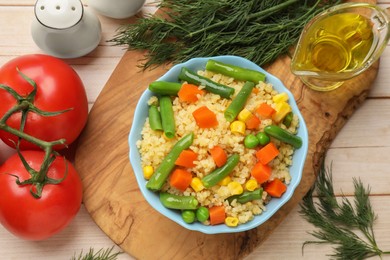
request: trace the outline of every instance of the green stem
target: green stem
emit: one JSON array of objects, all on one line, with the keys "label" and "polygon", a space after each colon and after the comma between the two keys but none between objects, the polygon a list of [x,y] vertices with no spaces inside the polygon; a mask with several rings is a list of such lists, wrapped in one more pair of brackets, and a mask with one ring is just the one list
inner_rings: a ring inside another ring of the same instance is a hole
[{"label": "green stem", "polygon": [[58,145],[63,145],[67,142],[66,141],[65,139],[61,139],[54,141],[50,142],[44,141],[33,136],[29,135],[25,133],[15,129],[9,126],[2,122],[0,122],[0,130],[3,130],[12,134],[16,136],[34,144],[40,147],[45,150],[46,150],[47,147]]},{"label": "green stem", "polygon": [[[299,1],[300,0],[289,0],[285,2],[278,5],[276,5],[265,10],[260,11],[256,13],[251,14],[246,17],[246,20],[249,21],[253,19],[261,17],[262,19],[266,18],[279,11]],[[215,28],[226,25],[230,22],[229,20],[225,20],[213,24],[196,31],[188,34],[190,38],[196,35]]]},{"label": "green stem", "polygon": [[52,154],[52,146],[49,146],[45,148],[45,156],[39,172],[37,176],[37,182],[39,183],[43,183],[45,180],[48,170],[49,167],[52,162],[51,158]]},{"label": "green stem", "polygon": [[[26,169],[31,175],[30,179],[20,182],[19,178],[17,178],[17,183],[21,185],[30,184],[36,187],[36,193],[31,187],[30,192],[35,198],[39,198],[41,196],[44,185],[48,183],[55,184],[59,183],[64,179],[57,179],[59,180],[52,179],[47,176],[48,171],[51,164],[55,159],[58,154],[53,148],[54,146],[61,145],[66,145],[66,139],[61,139],[49,142],[37,138],[24,132],[24,128],[26,121],[28,112],[30,111],[42,116],[53,116],[61,114],[70,110],[70,109],[54,112],[47,112],[39,109],[33,105],[37,90],[37,86],[36,83],[18,70],[19,74],[28,82],[33,86],[33,90],[29,93],[27,97],[20,96],[17,92],[10,87],[0,84],[0,89],[3,89],[13,96],[17,102],[17,103],[4,114],[0,120],[0,129],[13,135],[19,138],[15,146],[22,162]],[[44,159],[42,163],[39,172],[32,168],[30,166],[23,156],[19,149],[21,138],[41,148],[45,153]],[[10,126],[6,123],[11,116],[18,112],[22,113],[20,128],[16,129]],[[66,177],[67,170],[66,169],[65,175]]]},{"label": "green stem", "polygon": [[22,111],[28,108],[29,106],[29,102],[25,101],[22,101],[20,104],[16,105],[13,107],[8,111],[7,111],[1,119],[0,122],[1,123],[5,124],[5,123],[9,118],[11,116],[15,113],[19,111]]}]

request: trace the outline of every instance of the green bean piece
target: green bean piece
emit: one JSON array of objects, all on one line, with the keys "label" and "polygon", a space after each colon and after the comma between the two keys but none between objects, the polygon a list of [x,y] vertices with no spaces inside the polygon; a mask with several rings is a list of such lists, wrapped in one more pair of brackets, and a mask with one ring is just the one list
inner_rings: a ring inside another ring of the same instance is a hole
[{"label": "green bean piece", "polygon": [[270,141],[270,137],[264,132],[260,132],[256,134],[257,139],[259,140],[259,144],[263,146],[269,143]]},{"label": "green bean piece", "polygon": [[254,135],[252,134],[250,134],[246,136],[244,140],[244,145],[246,148],[250,148],[251,149],[256,147],[260,143],[258,138]]},{"label": "green bean piece", "polygon": [[250,201],[257,200],[262,198],[263,190],[264,189],[260,188],[253,191],[245,191],[241,194],[228,197],[227,199],[229,202],[230,204],[235,198],[237,202],[243,204]]},{"label": "green bean piece", "polygon": [[225,111],[224,116],[228,122],[232,122],[237,116],[239,113],[244,107],[255,85],[253,82],[247,81],[237,95],[232,101]]},{"label": "green bean piece", "polygon": [[159,99],[160,107],[160,111],[162,123],[162,126],[165,134],[167,138],[172,138],[175,136],[176,128],[173,109],[172,105],[172,101],[170,97],[168,96],[161,96]]},{"label": "green bean piece", "polygon": [[196,217],[198,221],[203,222],[209,219],[209,209],[203,206],[202,206],[198,208],[195,213],[196,213]]},{"label": "green bean piece", "polygon": [[166,192],[161,192],[159,195],[160,201],[163,205],[165,207],[170,209],[185,210],[195,210],[197,207],[199,202],[198,201],[194,196],[188,196],[171,194]]},{"label": "green bean piece", "polygon": [[269,125],[264,128],[265,133],[274,138],[283,142],[287,143],[291,145],[295,148],[300,148],[302,145],[302,140],[299,136],[295,135],[288,131],[278,126],[274,125]]},{"label": "green bean piece", "polygon": [[179,75],[179,79],[183,81],[187,81],[187,82],[192,84],[205,86],[205,89],[209,92],[220,95],[221,97],[230,99],[231,97],[234,93],[235,89],[215,82],[211,80],[208,78],[201,76],[194,72],[184,67],[183,67]]},{"label": "green bean piece", "polygon": [[283,123],[287,128],[290,127],[293,119],[293,113],[291,112],[289,112],[285,117],[283,120]]},{"label": "green bean piece", "polygon": [[226,163],[222,166],[221,167],[216,169],[208,175],[204,176],[201,180],[203,184],[206,188],[210,188],[214,186],[229,174],[239,162],[239,158],[240,158],[238,154],[233,154],[228,158]]},{"label": "green bean piece", "polygon": [[155,131],[159,131],[163,130],[161,118],[161,116],[157,106],[153,104],[149,108],[149,122],[151,129]]},{"label": "green bean piece", "polygon": [[163,160],[149,180],[146,185],[147,188],[153,191],[159,191],[162,187],[167,179],[169,175],[175,166],[175,162],[183,150],[188,149],[193,142],[194,134],[191,132],[183,137],[173,146],[171,150]]},{"label": "green bean piece", "polygon": [[218,73],[231,77],[237,80],[248,81],[255,82],[253,83],[257,84],[261,81],[265,81],[266,75],[263,73],[259,71],[249,69],[225,63],[210,59],[206,64],[206,70],[212,71]]},{"label": "green bean piece", "polygon": [[176,96],[179,91],[180,90],[182,85],[181,83],[164,81],[155,81],[149,84],[149,90],[156,94]]},{"label": "green bean piece", "polygon": [[183,221],[189,224],[193,223],[196,219],[195,211],[191,210],[183,210],[181,214]]}]

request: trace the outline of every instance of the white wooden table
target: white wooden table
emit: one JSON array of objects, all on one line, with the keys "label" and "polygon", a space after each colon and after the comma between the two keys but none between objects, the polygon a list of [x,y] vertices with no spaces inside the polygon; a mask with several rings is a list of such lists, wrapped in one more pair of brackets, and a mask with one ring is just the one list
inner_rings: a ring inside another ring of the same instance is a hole
[{"label": "white wooden table", "polygon": [[[367,185],[371,186],[371,201],[378,216],[375,226],[376,237],[380,248],[384,250],[390,250],[390,97],[390,48],[387,48],[382,56],[379,73],[368,99],[352,117],[336,138],[329,151],[327,157],[328,164],[333,163],[333,176],[335,191],[340,194],[352,195],[354,190],[352,181],[354,177],[359,178]],[[91,247],[97,250],[101,248],[111,248],[114,244],[99,228],[91,218],[83,206],[75,219],[64,231],[45,241],[33,242],[20,240],[0,226],[0,259],[69,259],[75,254],[88,251]],[[329,259],[326,255],[332,253],[330,246],[306,246],[302,256],[302,243],[313,238],[307,232],[313,230],[312,226],[303,219],[298,212],[301,207],[297,206],[293,211],[264,243],[255,250],[247,259]],[[117,28],[128,20],[117,20],[99,16],[103,31],[103,37],[97,49],[84,57],[67,61],[78,73],[84,82],[91,107],[125,51],[124,47],[112,46],[105,41],[112,38]],[[36,53],[43,53],[33,42],[30,31],[30,27],[33,16],[33,10],[34,0],[0,0],[0,66],[9,60],[20,55]],[[0,144],[0,164],[10,151],[5,145]],[[144,8],[144,12],[151,12],[155,10],[152,3],[148,1]],[[128,254],[121,254],[118,259],[133,259]],[[377,1],[384,7],[390,6],[390,1]],[[120,247],[115,247],[114,251],[119,251]],[[88,9],[87,0],[83,2]]]}]

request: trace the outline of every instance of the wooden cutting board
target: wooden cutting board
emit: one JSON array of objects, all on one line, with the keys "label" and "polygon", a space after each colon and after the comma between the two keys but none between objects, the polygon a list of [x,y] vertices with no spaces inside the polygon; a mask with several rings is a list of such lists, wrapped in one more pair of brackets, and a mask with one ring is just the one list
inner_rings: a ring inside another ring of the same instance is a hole
[{"label": "wooden cutting board", "polygon": [[75,157],[75,164],[82,178],[84,186],[84,204],[91,216],[100,228],[118,245],[127,253],[138,259],[240,259],[247,255],[262,243],[300,201],[315,181],[318,170],[327,150],[337,134],[353,113],[363,102],[366,98],[378,71],[379,61],[362,75],[346,82],[343,86],[336,90],[324,93],[314,91],[302,85],[301,81],[290,73],[290,58],[282,57],[265,69],[280,78],[295,97],[309,130],[309,149],[301,182],[290,201],[277,212],[269,221],[257,228],[246,232],[232,234],[208,235],[187,230],[156,212],[144,199],[137,185],[129,160],[128,137],[136,104],[141,94],[147,87],[149,83],[155,80],[168,70],[169,66],[162,67],[149,71],[141,72],[137,65],[143,54],[138,52],[127,52],[120,61],[91,110],[88,123],[79,141]]}]

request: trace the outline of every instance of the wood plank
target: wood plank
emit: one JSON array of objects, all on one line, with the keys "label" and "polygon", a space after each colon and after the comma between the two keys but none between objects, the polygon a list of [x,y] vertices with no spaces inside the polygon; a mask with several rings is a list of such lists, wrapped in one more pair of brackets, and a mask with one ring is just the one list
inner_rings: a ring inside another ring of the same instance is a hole
[{"label": "wood plank", "polygon": [[[80,140],[80,145],[76,154],[76,165],[83,179],[84,187],[84,203],[94,220],[114,241],[130,254],[138,258],[180,259],[184,257],[237,259],[245,257],[264,241],[298,203],[314,182],[319,163],[336,135],[353,113],[364,101],[377,72],[377,63],[362,75],[345,83],[342,88],[328,93],[315,92],[303,86],[290,72],[288,58],[282,58],[266,69],[280,78],[293,93],[309,128],[310,144],[308,158],[301,183],[291,200],[270,220],[256,229],[241,233],[210,236],[186,230],[153,211],[140,194],[128,160],[127,138],[137,99],[146,86],[164,72],[167,68],[160,68],[142,73],[132,71],[142,54],[135,52],[127,52],[122,59],[91,110],[89,122]],[[157,243],[161,245],[152,252],[146,249]],[[225,247],[229,245],[225,252],[216,253],[217,248]],[[121,102],[123,96],[128,97],[129,103]],[[111,143],[117,143],[115,150],[111,149]],[[175,238],[167,235],[176,234]],[[129,87],[130,82],[134,87]],[[120,92],[121,96],[116,95]]]},{"label": "wood plank", "polygon": [[[73,222],[62,232],[47,240],[39,242],[32,242],[21,240],[11,235],[0,225],[0,252],[3,259],[13,259],[50,260],[55,259],[62,260],[67,260],[71,258],[75,252],[88,251],[90,247],[97,249],[111,247],[111,241],[104,232],[99,229],[93,221],[86,209],[83,206]],[[330,259],[326,255],[331,253],[331,247],[326,245],[314,246],[306,246],[303,255],[301,250],[302,244],[306,241],[314,238],[307,233],[314,229],[309,223],[300,216],[298,212],[300,208],[297,206],[273,233],[271,238],[267,240],[244,260],[253,260],[264,259],[271,260],[292,259],[313,260],[311,259],[324,260]],[[390,207],[385,207],[382,205],[387,205],[389,197],[381,196],[371,196],[371,200],[374,210],[378,216],[374,229],[377,241],[381,249],[388,249],[390,242],[390,218],[386,217],[390,214]],[[129,260],[134,258],[127,254],[123,254],[118,257],[118,260]],[[116,246],[115,251],[122,250]]]},{"label": "wood plank", "polygon": [[[332,148],[343,148],[366,147],[374,148],[389,147],[390,143],[390,121],[386,119],[390,118],[390,99],[368,99],[362,107],[357,110],[355,114],[351,117],[346,125],[340,132],[332,144]],[[382,138],[378,138],[379,135]]]}]

